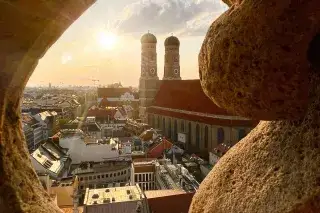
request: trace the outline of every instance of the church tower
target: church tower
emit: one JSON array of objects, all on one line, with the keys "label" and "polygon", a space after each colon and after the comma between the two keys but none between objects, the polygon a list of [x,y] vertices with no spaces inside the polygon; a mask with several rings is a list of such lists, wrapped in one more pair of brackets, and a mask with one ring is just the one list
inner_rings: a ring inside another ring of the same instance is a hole
[{"label": "church tower", "polygon": [[165,46],[165,56],[164,73],[163,80],[181,80],[180,73],[180,57],[179,52],[180,42],[178,38],[174,36],[171,36],[166,39],[164,44]]},{"label": "church tower", "polygon": [[141,74],[139,84],[139,95],[140,100],[139,117],[143,122],[147,122],[147,118],[146,111],[147,107],[151,105],[158,90],[159,80],[157,72],[157,54],[156,50],[157,40],[155,36],[150,33],[146,33],[148,34],[143,35],[141,39]]}]

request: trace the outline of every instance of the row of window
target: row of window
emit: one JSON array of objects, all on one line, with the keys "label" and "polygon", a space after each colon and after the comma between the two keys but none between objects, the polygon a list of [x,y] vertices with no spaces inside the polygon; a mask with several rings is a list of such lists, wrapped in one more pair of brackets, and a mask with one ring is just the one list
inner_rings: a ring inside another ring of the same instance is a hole
[{"label": "row of window", "polygon": [[147,183],[138,183],[138,184],[143,191],[151,190],[155,190],[156,189],[155,185],[156,186],[154,182],[151,182]]},{"label": "row of window", "polygon": [[87,176],[85,177],[80,177],[79,180],[81,181],[85,180],[83,181],[91,180],[102,179],[111,177],[115,177],[123,175],[126,175],[127,174],[127,170],[125,170],[120,172],[114,173],[112,173],[108,174],[110,173],[98,175]]},{"label": "row of window", "polygon": [[[162,129],[165,131],[169,131],[163,133],[171,138],[171,119],[169,117],[168,127],[166,130],[166,120],[164,116],[162,119]],[[161,119],[159,115],[156,120],[155,115],[150,115],[149,118],[149,124],[153,125],[155,127],[161,128]],[[221,127],[217,129],[217,140],[218,144],[224,143],[225,139],[225,134],[224,129]],[[209,136],[209,130],[208,126],[205,126],[204,133],[204,148],[208,148]],[[196,138],[196,147],[200,148],[200,126],[198,123],[196,126],[196,134],[195,132]],[[174,141],[178,141],[177,140],[178,127],[177,120],[174,120],[173,136],[172,138]],[[238,140],[240,140],[246,136],[246,132],[245,129],[240,129],[238,132]],[[191,122],[189,122],[188,125],[188,139],[189,143],[190,143],[192,136],[191,126]],[[180,124],[180,128],[181,132],[185,132],[186,131],[185,127],[185,123],[183,120]]]},{"label": "row of window", "polygon": [[[107,187],[109,187],[110,183],[104,183],[106,184],[100,183],[102,184],[88,184],[80,185],[79,188],[81,190],[83,190],[87,188],[92,189]],[[125,184],[126,183],[131,179],[129,177],[123,180],[117,180],[113,182],[113,187],[117,186],[116,185],[117,182],[118,184],[121,183]]]},{"label": "row of window", "polygon": [[146,182],[153,181],[154,179],[154,177],[153,173],[144,173],[140,174],[135,174],[135,182]]}]

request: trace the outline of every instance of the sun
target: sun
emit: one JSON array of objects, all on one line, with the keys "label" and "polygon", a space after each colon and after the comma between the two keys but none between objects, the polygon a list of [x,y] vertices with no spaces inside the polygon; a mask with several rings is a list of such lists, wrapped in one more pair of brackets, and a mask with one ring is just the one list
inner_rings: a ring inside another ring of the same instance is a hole
[{"label": "sun", "polygon": [[100,46],[105,49],[110,50],[114,49],[115,46],[117,42],[117,37],[115,33],[102,31],[100,32],[99,32],[97,36],[97,40]]}]

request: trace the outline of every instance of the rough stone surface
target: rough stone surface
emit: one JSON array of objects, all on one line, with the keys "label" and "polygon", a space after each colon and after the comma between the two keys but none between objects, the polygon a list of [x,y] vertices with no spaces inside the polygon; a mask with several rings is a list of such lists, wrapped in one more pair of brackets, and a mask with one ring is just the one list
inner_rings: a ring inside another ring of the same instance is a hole
[{"label": "rough stone surface", "polygon": [[309,45],[320,29],[320,1],[316,0],[303,1],[291,0],[264,0],[258,1],[252,0],[244,1],[227,1],[233,5],[212,24],[203,43],[199,56],[199,70],[202,85],[206,94],[217,104],[221,107],[242,116],[262,120],[293,119],[301,118],[306,112],[308,99],[310,66],[307,56]]},{"label": "rough stone surface", "polygon": [[31,0],[25,1],[20,0],[16,1],[1,1],[0,4],[0,212],[10,213],[27,212],[33,213],[62,212],[51,200],[47,193],[44,191],[36,174],[31,165],[24,137],[21,128],[19,103],[24,87],[37,64],[39,59],[44,55],[46,51],[78,16],[94,2],[94,0],[67,0],[45,1]]},{"label": "rough stone surface", "polygon": [[311,91],[309,95],[309,106],[306,114],[301,120],[291,121],[263,121],[246,137],[242,140],[225,155],[218,163],[202,183],[200,188],[194,197],[189,213],[224,213],[228,212],[237,213],[316,213],[320,212],[320,83],[320,74],[316,74],[311,77]]}]

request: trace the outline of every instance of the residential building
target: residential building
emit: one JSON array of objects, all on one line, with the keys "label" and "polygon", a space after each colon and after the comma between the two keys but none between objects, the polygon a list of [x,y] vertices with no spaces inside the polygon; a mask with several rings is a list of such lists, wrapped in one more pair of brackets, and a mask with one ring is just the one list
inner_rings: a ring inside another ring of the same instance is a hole
[{"label": "residential building", "polygon": [[37,173],[43,173],[47,174],[53,179],[57,179],[61,178],[65,176],[68,170],[71,163],[71,160],[67,152],[58,145],[51,141],[48,141],[43,144],[42,144],[35,150],[31,153],[31,161],[33,166]]},{"label": "residential building", "polygon": [[58,115],[57,112],[53,111],[49,112],[50,111],[45,111],[34,115],[33,117],[42,125],[44,133],[44,137],[45,141],[48,137],[50,137],[56,133],[55,131],[56,131],[58,123],[57,116]]},{"label": "residential building", "polygon": [[84,202],[84,213],[98,213],[96,212],[104,213],[102,212],[109,213],[115,213],[119,212],[124,213],[149,213],[149,209],[148,205],[147,200],[143,192],[137,184],[132,186],[117,187],[111,188],[91,189],[87,189],[86,192]]},{"label": "residential building", "polygon": [[80,164],[75,164],[71,165],[69,173],[70,176],[77,176],[79,179],[79,193],[84,193],[86,188],[93,189],[100,188],[104,187],[121,186],[127,185],[130,181],[131,177],[131,161],[124,161],[115,161],[93,162],[83,162]]},{"label": "residential building", "polygon": [[[28,125],[29,128],[32,128],[33,133],[33,137],[34,141],[33,142],[33,146],[31,145],[31,141],[29,141],[28,147],[32,148],[29,150],[31,151],[37,148],[46,138],[46,127],[44,126],[32,116],[30,114],[26,113],[22,113],[22,123]],[[32,136],[30,134],[29,136],[29,140],[31,140]],[[25,129],[27,128],[26,126]]]},{"label": "residential building", "polygon": [[23,122],[22,125],[23,132],[25,136],[25,138],[29,152],[32,152],[30,151],[34,150],[34,135],[33,128],[29,127],[31,126]]},{"label": "residential building", "polygon": [[131,184],[138,184],[142,190],[146,191],[153,190],[166,190],[164,189],[181,190],[187,192],[194,192],[199,188],[199,184],[186,168],[179,164],[172,164],[169,159],[159,159],[146,158],[142,159],[137,159],[133,160],[132,167],[132,173]]},{"label": "residential building", "polygon": [[99,162],[107,160],[127,159],[131,159],[130,154],[126,154],[123,152],[118,140],[112,138],[108,138],[102,139],[95,136],[85,134],[82,130],[78,129],[65,129],[60,131],[59,145],[64,148],[67,149],[71,159],[72,159],[73,164],[79,164],[82,162]]}]

